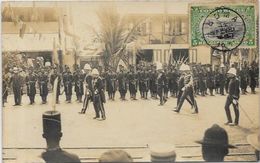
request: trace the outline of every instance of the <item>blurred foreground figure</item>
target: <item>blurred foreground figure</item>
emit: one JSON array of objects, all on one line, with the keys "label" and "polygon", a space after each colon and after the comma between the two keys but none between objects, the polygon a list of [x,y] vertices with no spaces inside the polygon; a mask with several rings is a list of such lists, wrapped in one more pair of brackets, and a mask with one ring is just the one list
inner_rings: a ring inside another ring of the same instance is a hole
[{"label": "blurred foreground figure", "polygon": [[247,140],[250,145],[255,149],[256,161],[259,161],[260,159],[259,160],[260,155],[259,150],[260,152],[260,135],[259,133],[257,134],[252,134],[247,136]]},{"label": "blurred foreground figure", "polygon": [[215,123],[212,127],[207,129],[204,134],[203,140],[197,141],[196,142],[200,144],[202,144],[202,153],[203,159],[207,162],[222,162],[224,161],[224,157],[228,154],[229,150],[229,148],[235,148],[235,146],[231,145],[228,140],[228,135],[226,131],[222,128],[216,124]]},{"label": "blurred foreground figure", "polygon": [[150,148],[150,152],[151,162],[158,163],[170,163],[175,162],[176,158],[176,156],[175,147],[173,145],[169,144],[157,144],[155,145],[151,145]]},{"label": "blurred foreground figure", "polygon": [[122,150],[112,150],[108,151],[102,154],[100,158],[99,157],[99,162],[112,162],[110,163],[114,162],[112,163],[118,162],[116,163],[127,162],[133,162],[133,160],[131,156],[126,152]]},{"label": "blurred foreground figure", "polygon": [[62,136],[61,127],[61,122],[60,113],[56,111],[48,111],[44,113],[42,117],[43,119],[43,138],[45,138],[47,143],[47,147],[46,152],[43,152],[41,156],[45,161],[47,163],[80,163],[79,157],[73,154],[71,154],[61,149],[59,144]]}]

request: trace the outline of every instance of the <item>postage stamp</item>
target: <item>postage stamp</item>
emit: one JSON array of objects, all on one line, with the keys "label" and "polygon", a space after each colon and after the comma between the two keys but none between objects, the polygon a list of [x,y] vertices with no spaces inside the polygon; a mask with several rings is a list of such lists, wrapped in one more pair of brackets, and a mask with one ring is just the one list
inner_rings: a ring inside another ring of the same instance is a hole
[{"label": "postage stamp", "polygon": [[234,49],[239,46],[250,48],[256,47],[256,28],[255,9],[255,5],[233,5],[223,6],[201,5],[199,6],[190,6],[190,45],[193,47],[201,45],[209,45],[214,49],[226,51]]}]

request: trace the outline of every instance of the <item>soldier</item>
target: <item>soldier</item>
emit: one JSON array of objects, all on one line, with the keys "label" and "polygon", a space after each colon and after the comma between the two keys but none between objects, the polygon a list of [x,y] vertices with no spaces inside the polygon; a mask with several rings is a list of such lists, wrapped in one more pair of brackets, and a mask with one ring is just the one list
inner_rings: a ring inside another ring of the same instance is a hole
[{"label": "soldier", "polygon": [[66,66],[65,71],[63,74],[63,81],[64,89],[66,97],[66,101],[69,103],[71,103],[72,90],[72,86],[73,78],[72,74],[69,68],[69,67]]},{"label": "soldier", "polygon": [[241,69],[239,73],[240,81],[240,85],[242,93],[242,94],[246,94],[247,90],[246,92],[247,86],[247,76],[246,67],[241,67]]},{"label": "soldier", "polygon": [[224,95],[224,89],[226,80],[226,76],[224,66],[224,64],[221,64],[219,76],[219,78],[220,84],[219,82],[220,86],[219,85],[220,89],[220,94],[223,95]]},{"label": "soldier", "polygon": [[249,77],[251,92],[253,94],[255,94],[256,80],[256,69],[252,64],[249,69]]},{"label": "soldier", "polygon": [[84,89],[83,84],[85,76],[84,75],[82,71],[78,68],[74,74],[73,75],[75,85],[74,90],[76,92],[77,100],[78,102],[82,103],[82,96],[84,93]]},{"label": "soldier", "polygon": [[100,117],[100,112],[101,114],[101,120],[105,120],[106,118],[104,106],[105,101],[106,103],[104,91],[104,86],[101,78],[97,69],[93,69],[91,73],[92,77],[93,77],[92,81],[93,91],[93,103],[96,115],[94,118],[95,119],[99,119]]},{"label": "soldier", "polygon": [[147,101],[148,97],[148,93],[150,86],[150,76],[148,71],[146,70],[145,69],[144,76],[144,99],[146,99]]},{"label": "soldier", "polygon": [[31,105],[35,103],[35,99],[36,89],[37,76],[35,75],[33,71],[33,67],[29,68],[29,73],[26,77],[25,82],[26,80],[27,90],[27,95],[29,96],[30,102]]},{"label": "soldier", "polygon": [[109,100],[112,100],[112,93],[114,88],[112,82],[112,72],[110,69],[109,71],[106,75],[105,80],[106,80],[106,84],[107,88],[106,86],[106,91],[108,92]]},{"label": "soldier", "polygon": [[188,98],[189,97],[191,101],[192,106],[194,106],[195,112],[194,110],[193,114],[197,114],[198,113],[198,109],[196,101],[194,97],[193,84],[193,78],[188,65],[183,65],[180,67],[180,71],[182,71],[184,76],[184,86],[179,88],[183,92],[179,100],[177,107],[174,111],[178,113],[179,113],[180,110],[183,104],[184,100]]},{"label": "soldier", "polygon": [[43,69],[41,72],[40,70],[40,73],[38,77],[38,82],[40,90],[40,95],[42,99],[42,104],[46,104],[47,103],[48,87],[48,83],[49,81],[48,77],[47,72],[46,73]]},{"label": "soldier", "polygon": [[217,70],[216,68],[214,72],[215,74],[215,90],[216,94],[220,94],[220,81],[221,83],[220,78],[220,74],[219,67]]},{"label": "soldier", "polygon": [[59,95],[61,95],[61,90],[60,92],[61,85],[62,81],[61,83],[62,78],[61,73],[57,71],[56,67],[55,69],[54,67],[53,72],[50,77],[50,82],[52,86],[52,90],[54,91],[54,83],[56,78],[58,78],[58,80],[56,92],[56,103],[59,104]]},{"label": "soldier", "polygon": [[19,73],[19,69],[16,67],[13,68],[13,73],[14,73],[10,80],[10,83],[12,83],[13,91],[14,95],[14,99],[15,103],[14,106],[21,105],[22,91],[23,83],[23,79],[21,75]]},{"label": "soldier", "polygon": [[199,84],[199,88],[201,95],[201,96],[205,96],[205,92],[206,86],[204,82],[204,75],[202,69],[200,69],[199,72],[198,78]]},{"label": "soldier", "polygon": [[[228,86],[228,95],[226,100],[225,107],[226,114],[228,121],[224,124],[227,125],[238,125],[239,123],[239,114],[238,103],[240,91],[239,88],[239,81],[237,77],[236,76],[236,69],[234,68],[230,68],[230,70],[228,72],[228,77],[230,78]],[[233,105],[235,116],[235,121],[236,122],[232,123],[232,118],[230,112],[230,108],[229,108],[231,104]]]},{"label": "soldier", "polygon": [[169,88],[169,84],[170,74],[166,66],[164,69],[164,72],[166,79],[164,87],[164,95],[166,99],[168,98]]},{"label": "soldier", "polygon": [[157,96],[157,86],[156,82],[157,76],[158,75],[156,71],[156,67],[154,67],[153,66],[150,80],[150,84],[151,90],[150,89],[151,95],[151,97],[157,99],[158,99]]},{"label": "soldier", "polygon": [[138,80],[137,79],[137,75],[134,71],[133,66],[132,68],[131,66],[130,71],[128,75],[129,89],[130,94],[130,98],[133,100],[137,100],[136,98],[137,88],[137,84]]},{"label": "soldier", "polygon": [[43,132],[42,136],[46,139],[47,147],[46,151],[41,154],[42,159],[47,163],[80,163],[80,160],[78,156],[74,154],[69,153],[61,149],[60,144],[60,140],[62,136],[61,127],[61,122],[60,113],[56,111],[47,111],[42,115],[43,123]]},{"label": "soldier", "polygon": [[166,81],[166,77],[163,71],[161,63],[160,62],[157,66],[157,70],[158,74],[156,81],[157,87],[157,94],[159,95],[160,99],[160,104],[158,104],[162,106],[167,100],[165,96],[165,92],[164,94],[165,90],[164,89],[167,83]]},{"label": "soldier", "polygon": [[90,101],[92,101],[93,97],[92,95],[93,95],[92,79],[91,72],[91,68],[89,64],[85,64],[84,67],[85,77],[84,81],[85,89],[85,95],[83,103],[83,107],[81,111],[82,112],[78,112],[81,114],[85,114],[85,113]]},{"label": "soldier", "polygon": [[3,76],[2,85],[2,99],[3,97],[2,101],[3,107],[5,102],[6,104],[7,102],[8,92],[8,88],[9,78],[8,74],[4,74]]},{"label": "soldier", "polygon": [[206,73],[207,77],[207,86],[210,92],[210,96],[213,96],[213,91],[215,87],[215,81],[214,83],[215,78],[214,71],[213,73],[211,66],[208,70],[207,75]]},{"label": "soldier", "polygon": [[120,65],[120,67],[119,65],[120,71],[118,75],[118,81],[119,85],[120,99],[122,100],[126,100],[125,97],[125,96],[127,92],[127,86],[126,73],[124,71],[124,67]]}]

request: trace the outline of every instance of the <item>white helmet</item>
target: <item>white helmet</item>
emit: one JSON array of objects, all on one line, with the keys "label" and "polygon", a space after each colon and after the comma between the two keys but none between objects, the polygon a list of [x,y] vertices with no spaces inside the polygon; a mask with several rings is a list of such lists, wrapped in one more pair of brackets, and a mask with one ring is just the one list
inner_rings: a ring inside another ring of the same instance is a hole
[{"label": "white helmet", "polygon": [[223,68],[225,67],[223,63],[222,63],[220,67]]},{"label": "white helmet", "polygon": [[184,64],[183,63],[180,67],[180,71],[190,71],[190,67],[188,65]]},{"label": "white helmet", "polygon": [[45,62],[45,66],[47,67],[51,66],[51,63],[49,62]]},{"label": "white helmet", "polygon": [[236,76],[236,69],[234,68],[230,68],[228,72],[226,73],[231,74],[232,74]]},{"label": "white helmet", "polygon": [[13,70],[14,73],[18,73],[19,71],[20,70],[16,67],[14,67]]},{"label": "white helmet", "polygon": [[91,66],[89,64],[85,64],[84,67],[85,70],[91,70]]},{"label": "white helmet", "polygon": [[93,76],[98,76],[99,75],[99,71],[95,68],[94,68],[91,73]]},{"label": "white helmet", "polygon": [[156,65],[156,70],[162,70],[163,69],[162,64],[163,63],[157,62]]}]

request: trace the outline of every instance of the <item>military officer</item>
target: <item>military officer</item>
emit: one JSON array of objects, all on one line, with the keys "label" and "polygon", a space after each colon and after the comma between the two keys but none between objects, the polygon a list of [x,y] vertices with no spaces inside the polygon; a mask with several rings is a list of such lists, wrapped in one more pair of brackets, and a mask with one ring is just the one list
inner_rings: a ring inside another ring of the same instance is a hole
[{"label": "military officer", "polygon": [[124,67],[120,65],[120,67],[119,65],[120,71],[118,75],[118,80],[117,78],[119,85],[120,99],[122,100],[126,100],[125,96],[127,92],[127,82],[126,73],[124,71]]},{"label": "military officer", "polygon": [[85,89],[85,93],[84,93],[85,95],[83,103],[83,107],[81,111],[82,112],[78,112],[81,114],[85,114],[87,108],[89,104],[89,102],[93,100],[93,90],[92,81],[91,70],[92,70],[90,65],[89,64],[85,64],[84,67],[85,76],[84,81]]},{"label": "military officer", "polygon": [[14,99],[15,103],[14,106],[21,105],[22,91],[23,83],[23,79],[21,75],[19,73],[19,69],[16,67],[13,68],[13,73],[14,73],[10,80],[10,83],[12,83],[13,91],[14,95]]},{"label": "military officer", "polygon": [[211,66],[208,70],[207,75],[206,73],[207,77],[207,86],[210,92],[210,95],[213,96],[213,91],[215,87],[215,80],[214,82],[215,78],[214,71],[213,73]]},{"label": "military officer", "polygon": [[[239,115],[238,102],[240,93],[239,86],[239,81],[236,75],[236,69],[234,68],[230,68],[230,70],[228,72],[228,77],[230,78],[228,86],[228,94],[225,105],[225,109],[227,118],[228,121],[224,124],[229,125],[238,125],[239,123]],[[230,111],[230,108],[229,108],[232,103],[233,106],[235,115],[235,119],[234,123],[232,123],[232,119]]]},{"label": "military officer", "polygon": [[40,73],[38,77],[38,82],[40,90],[40,95],[42,99],[42,104],[46,104],[47,103],[48,87],[48,83],[49,81],[47,72],[43,71],[45,70],[43,68],[41,72],[40,70]]},{"label": "military officer", "polygon": [[[93,95],[93,103],[96,115],[94,118],[94,119],[105,120],[106,118],[105,110],[104,108],[104,104],[106,101],[104,91],[104,85],[97,69],[93,69],[91,73],[92,77]],[[100,118],[100,113],[102,119],[98,119]]]},{"label": "military officer", "polygon": [[130,94],[130,98],[133,100],[137,100],[136,98],[137,88],[137,84],[138,80],[137,79],[137,75],[134,71],[133,66],[132,68],[131,66],[130,71],[128,75],[129,89]]},{"label": "military officer", "polygon": [[164,104],[167,100],[165,96],[165,92],[164,94],[165,90],[164,89],[167,83],[166,81],[166,77],[163,71],[162,64],[160,63],[158,63],[156,68],[157,68],[158,75],[156,80],[157,88],[157,94],[159,95],[160,99],[160,104],[158,105],[164,105]]},{"label": "military officer", "polygon": [[63,74],[63,81],[64,89],[66,97],[66,101],[69,103],[71,103],[72,90],[73,76],[68,66],[65,67],[65,72]]},{"label": "military officer", "polygon": [[27,71],[29,71],[28,74],[25,79],[26,84],[27,88],[27,95],[29,96],[30,102],[31,105],[35,103],[35,99],[36,89],[37,76],[35,75],[33,71],[33,67],[32,67]]},{"label": "military officer", "polygon": [[59,96],[61,95],[61,91],[62,77],[60,71],[59,73],[55,67],[53,70],[53,72],[50,77],[50,82],[52,86],[52,90],[54,91],[54,84],[56,77],[58,81],[57,83],[56,96],[56,103],[59,104]]},{"label": "military officer", "polygon": [[76,93],[77,99],[78,102],[82,103],[82,97],[84,93],[84,89],[83,84],[85,76],[84,75],[82,71],[78,68],[74,73],[73,76],[75,85],[74,89]]}]

